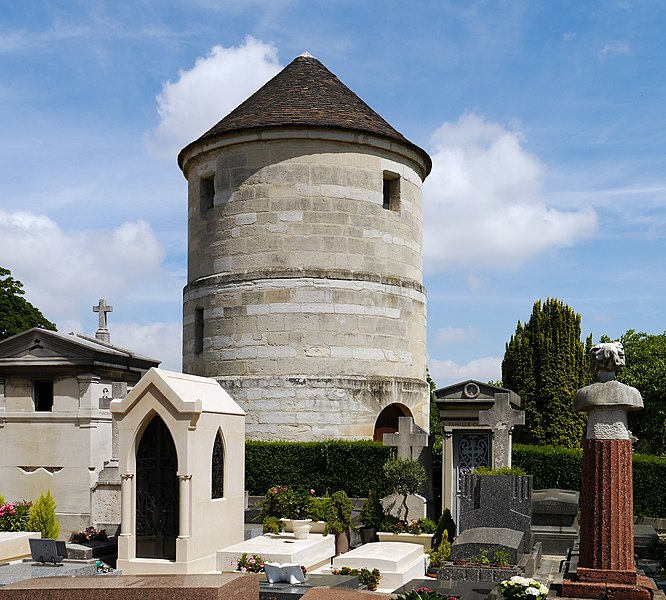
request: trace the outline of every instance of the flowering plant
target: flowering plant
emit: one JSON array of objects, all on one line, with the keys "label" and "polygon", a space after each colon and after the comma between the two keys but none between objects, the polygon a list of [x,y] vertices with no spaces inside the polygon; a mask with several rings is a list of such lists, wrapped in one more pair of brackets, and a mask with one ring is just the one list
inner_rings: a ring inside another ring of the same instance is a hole
[{"label": "flowering plant", "polygon": [[461,597],[447,594],[445,595],[426,587],[419,587],[403,595],[394,596],[391,600],[457,600]]},{"label": "flowering plant", "polygon": [[72,534],[71,543],[82,543],[88,541],[106,540],[108,537],[104,529],[99,530],[92,526],[88,526],[85,530],[77,532]]},{"label": "flowering plant", "polygon": [[0,531],[15,532],[27,530],[27,525],[30,511],[32,504],[30,501],[23,500],[14,502],[4,503],[0,505]]},{"label": "flowering plant", "polygon": [[247,553],[243,553],[237,562],[237,566],[236,570],[244,573],[248,572],[253,573],[260,573],[264,571],[264,561],[261,556],[254,554],[250,557],[248,557]]},{"label": "flowering plant", "polygon": [[526,578],[518,576],[514,576],[509,579],[501,582],[498,587],[504,599],[509,600],[545,600],[548,595],[548,588],[535,580],[530,578]]}]

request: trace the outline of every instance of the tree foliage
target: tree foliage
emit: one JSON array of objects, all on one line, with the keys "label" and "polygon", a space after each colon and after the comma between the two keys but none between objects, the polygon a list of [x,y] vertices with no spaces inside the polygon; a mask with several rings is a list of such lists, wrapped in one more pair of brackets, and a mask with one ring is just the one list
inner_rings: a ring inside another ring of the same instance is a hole
[{"label": "tree foliage", "polygon": [[41,494],[30,510],[27,526],[27,531],[40,531],[43,538],[57,538],[59,533],[59,524],[56,515],[56,503],[49,489],[46,494]]},{"label": "tree foliage", "polygon": [[626,357],[626,366],[617,373],[617,380],[637,388],[643,397],[644,409],[639,411],[629,413],[629,424],[633,434],[639,439],[636,449],[640,452],[666,456],[666,332],[654,335],[628,330],[619,340],[623,345]]},{"label": "tree foliage", "polygon": [[503,386],[518,393],[522,399],[522,407],[526,413],[526,426],[516,428],[515,438],[518,442],[540,445],[557,445],[567,447],[578,447],[583,436],[586,422],[585,415],[571,411],[573,398],[577,389],[592,382],[592,375],[589,369],[588,353],[592,339],[588,337],[585,344],[581,342],[581,317],[560,300],[550,299],[535,302],[530,319],[523,325],[519,320],[515,333],[507,344],[502,366],[502,376]]},{"label": "tree foliage", "polygon": [[23,284],[12,277],[10,270],[0,267],[0,340],[17,334],[34,327],[38,327],[56,331],[56,326],[44,317],[40,310],[35,307],[24,298]]}]

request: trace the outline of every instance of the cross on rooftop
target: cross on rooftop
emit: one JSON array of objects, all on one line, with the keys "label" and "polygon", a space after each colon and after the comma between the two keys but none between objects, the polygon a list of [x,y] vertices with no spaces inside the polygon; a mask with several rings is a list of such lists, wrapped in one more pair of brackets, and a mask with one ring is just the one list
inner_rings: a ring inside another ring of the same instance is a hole
[{"label": "cross on rooftop", "polygon": [[95,335],[96,339],[106,342],[110,342],[110,335],[107,326],[107,313],[112,312],[114,307],[107,305],[105,299],[100,299],[98,305],[92,307],[93,311],[99,313],[99,320],[98,329]]},{"label": "cross on rooftop", "polygon": [[511,407],[508,393],[495,393],[495,402],[492,408],[488,410],[479,412],[479,424],[491,427],[493,431],[493,458],[494,468],[510,466],[510,458],[511,446],[510,439],[511,431],[515,425],[525,425],[525,412],[521,410],[517,410]]},{"label": "cross on rooftop", "polygon": [[396,446],[398,457],[403,458],[414,459],[414,448],[422,448],[428,446],[428,436],[426,432],[414,423],[413,417],[399,417],[398,433],[385,433],[383,436],[383,444],[389,446]]}]

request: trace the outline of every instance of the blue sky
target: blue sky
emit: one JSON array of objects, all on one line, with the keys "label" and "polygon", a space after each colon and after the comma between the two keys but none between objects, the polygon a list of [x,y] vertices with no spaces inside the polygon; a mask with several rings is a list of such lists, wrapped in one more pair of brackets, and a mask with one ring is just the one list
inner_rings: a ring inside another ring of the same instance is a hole
[{"label": "blue sky", "polygon": [[115,307],[110,319],[112,341],[163,360],[164,368],[180,369],[181,294],[186,275],[186,184],[176,164],[177,151],[215,123],[303,50],[313,54],[397,129],[432,155],[434,168],[425,185],[425,283],[428,290],[428,364],[438,386],[466,378],[497,379],[505,343],[539,298],[559,297],[582,315],[583,334],[619,336],[628,329],[663,333],[666,313],[666,62],[662,56],[666,4],[660,1],[410,1],[220,0],[106,2],[90,0],[53,2],[37,1],[2,3],[0,30],[0,263],[26,284],[27,297],[64,331],[94,332],[98,320],[90,308],[103,296]]}]

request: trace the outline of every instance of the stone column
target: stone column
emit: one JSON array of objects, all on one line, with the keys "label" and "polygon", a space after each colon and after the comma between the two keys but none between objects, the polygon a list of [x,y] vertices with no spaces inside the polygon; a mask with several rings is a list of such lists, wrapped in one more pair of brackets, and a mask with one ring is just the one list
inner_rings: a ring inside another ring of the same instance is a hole
[{"label": "stone column", "polygon": [[132,484],[133,474],[121,474],[121,530],[120,535],[125,536],[132,535],[132,517],[133,495],[133,488]]},{"label": "stone column", "polygon": [[179,481],[179,494],[180,498],[179,503],[179,538],[190,538],[191,534],[190,529],[191,492],[191,483],[192,475],[178,475]]},{"label": "stone column", "polygon": [[634,563],[633,516],[632,440],[627,425],[627,411],[639,410],[643,405],[640,393],[634,388],[616,381],[615,373],[624,363],[624,353],[620,343],[598,344],[592,348],[591,364],[598,381],[577,391],[574,401],[574,410],[588,412],[587,436],[583,445],[583,464],[581,502],[580,554],[575,577],[565,577],[561,593],[565,596],[576,598],[625,598],[635,600],[652,597],[643,580],[639,580]]}]

